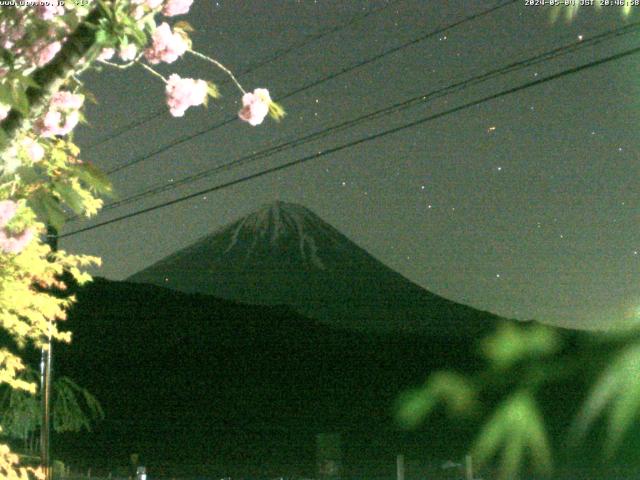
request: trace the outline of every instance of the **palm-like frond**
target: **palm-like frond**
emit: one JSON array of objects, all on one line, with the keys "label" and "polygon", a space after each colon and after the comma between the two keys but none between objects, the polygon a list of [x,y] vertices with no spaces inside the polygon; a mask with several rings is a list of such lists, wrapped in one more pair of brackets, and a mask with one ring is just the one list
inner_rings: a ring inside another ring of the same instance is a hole
[{"label": "palm-like frond", "polygon": [[537,324],[525,327],[518,327],[510,323],[505,323],[500,326],[495,333],[483,340],[481,344],[481,350],[485,358],[487,358],[493,367],[502,370],[506,370],[522,360],[551,355],[559,349],[561,343],[558,334],[551,328]]},{"label": "palm-like frond", "polygon": [[525,391],[519,391],[508,398],[499,406],[481,430],[472,448],[472,454],[478,465],[482,465],[501,452],[500,479],[515,479],[529,453],[533,467],[545,473],[551,469],[552,461],[551,449],[543,421],[532,394]]},{"label": "palm-like frond", "polygon": [[[98,400],[89,392],[67,377],[59,377],[53,384],[52,416],[53,430],[59,433],[66,432],[77,432],[83,429],[90,430],[93,422],[104,418],[104,412]],[[3,434],[7,436],[25,440],[42,425],[40,396],[23,391],[5,387],[0,397],[0,422],[3,427]],[[33,368],[28,368],[25,372],[25,379],[32,382],[37,382],[39,376]]]},{"label": "palm-like frond", "polygon": [[591,391],[572,428],[573,437],[578,440],[583,439],[586,433],[596,420],[605,410],[609,409],[608,422],[608,428],[605,446],[605,451],[610,456],[619,445],[640,410],[640,341],[636,341],[625,348],[620,352],[602,374]]},{"label": "palm-like frond", "polygon": [[[567,22],[571,22],[577,15],[581,6],[577,0],[570,5],[554,5],[551,10],[550,17],[552,23],[556,22],[560,16],[561,13],[564,13],[564,16]],[[622,15],[627,18],[632,12],[633,3],[626,1],[628,2],[622,2],[621,9]],[[596,1],[593,6],[599,11],[602,7],[600,2]]]},{"label": "palm-like frond", "polygon": [[53,405],[53,427],[55,431],[60,433],[70,431],[76,432],[85,429],[90,431],[92,422],[104,418],[104,412],[98,400],[87,390],[79,386],[67,377],[60,377],[56,383],[55,391],[56,393]]},{"label": "palm-like frond", "polygon": [[469,410],[474,406],[476,399],[476,390],[471,381],[456,372],[441,371],[430,376],[423,386],[404,392],[398,400],[396,408],[396,419],[404,428],[413,428],[422,422],[440,402],[444,403],[451,412],[459,414]]}]

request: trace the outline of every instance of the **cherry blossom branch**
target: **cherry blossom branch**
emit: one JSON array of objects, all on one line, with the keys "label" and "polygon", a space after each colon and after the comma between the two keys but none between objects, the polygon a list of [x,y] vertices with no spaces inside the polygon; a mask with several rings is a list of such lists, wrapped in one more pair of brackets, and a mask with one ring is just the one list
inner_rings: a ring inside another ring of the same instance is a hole
[{"label": "cherry blossom branch", "polygon": [[156,76],[160,78],[165,84],[169,82],[168,81],[165,77],[148,65],[144,63],[140,62],[138,62],[138,64],[151,73]]},{"label": "cherry blossom branch", "polygon": [[120,64],[112,62],[107,60],[101,59],[97,59],[97,62],[108,66],[111,67],[119,69],[125,69],[131,67],[135,62],[133,61],[126,64]]},{"label": "cherry blossom branch", "polygon": [[39,88],[29,87],[26,91],[30,106],[29,115],[24,116],[14,109],[0,125],[6,134],[8,141],[5,147],[6,149],[21,131],[28,129],[33,119],[38,118],[48,106],[49,99],[76,71],[82,59],[94,48],[96,41],[96,29],[92,26],[97,24],[103,14],[100,8],[96,7],[88,14],[78,27],[69,37],[59,52],[50,63],[34,72],[33,77],[34,81],[39,84]]},{"label": "cherry blossom branch", "polygon": [[215,65],[223,71],[228,75],[243,94],[243,95],[247,93],[231,71],[226,67],[219,62],[214,59],[207,56],[199,52],[195,51],[191,49],[186,50],[193,55],[197,57],[207,61]]},{"label": "cherry blossom branch", "polygon": [[97,61],[102,64],[115,68],[123,70],[129,68],[134,65],[136,64],[136,60],[128,62],[124,64],[120,64],[106,60],[102,59],[98,59]]},{"label": "cherry blossom branch", "polygon": [[98,58],[97,60],[98,62],[108,66],[122,70],[129,68],[140,62],[138,61],[143,57],[143,52],[140,52],[134,59],[126,63],[121,64],[117,63],[104,59]]}]

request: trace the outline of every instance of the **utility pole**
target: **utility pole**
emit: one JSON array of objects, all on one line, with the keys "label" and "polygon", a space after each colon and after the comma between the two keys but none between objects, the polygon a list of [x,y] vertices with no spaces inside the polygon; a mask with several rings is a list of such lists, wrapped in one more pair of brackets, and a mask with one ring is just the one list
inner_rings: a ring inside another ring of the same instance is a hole
[{"label": "utility pole", "polygon": [[396,458],[396,466],[397,480],[404,480],[405,478],[405,462],[404,455],[402,454],[398,454]]},{"label": "utility pole", "polygon": [[[40,447],[41,465],[45,476],[44,480],[52,480],[52,476],[50,452],[50,430],[51,420],[50,416],[51,408],[51,385],[52,363],[52,345],[50,331],[44,340],[46,344],[42,347],[40,368],[41,370],[41,418]],[[58,233],[55,227],[47,225],[47,242],[53,252],[57,252],[58,242]]]},{"label": "utility pole", "polygon": [[472,456],[470,455],[466,455],[465,458],[465,479],[468,480],[474,480],[473,477],[473,469]]}]

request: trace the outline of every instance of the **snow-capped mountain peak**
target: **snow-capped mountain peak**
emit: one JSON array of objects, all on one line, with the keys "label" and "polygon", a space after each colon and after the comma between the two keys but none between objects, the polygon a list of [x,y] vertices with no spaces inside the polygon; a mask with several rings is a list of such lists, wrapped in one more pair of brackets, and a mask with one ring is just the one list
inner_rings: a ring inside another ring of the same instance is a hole
[{"label": "snow-capped mountain peak", "polygon": [[279,201],[262,208],[202,238],[191,245],[161,260],[129,278],[133,282],[153,284],[191,293],[201,293],[247,303],[288,305],[304,315],[343,327],[377,331],[416,331],[442,336],[478,334],[493,325],[496,316],[448,300],[420,287],[386,266],[308,209],[300,205]]},{"label": "snow-capped mountain peak", "polygon": [[[325,268],[319,249],[315,239],[320,237],[331,238],[335,236],[337,232],[330,227],[311,211],[301,205],[280,201],[276,201],[245,217],[231,226],[231,237],[224,253],[228,253],[235,247],[244,248],[247,258],[254,254],[254,248],[261,242],[267,241],[272,248],[277,248],[279,244],[295,244],[301,259],[321,269]],[[249,235],[255,237],[248,248],[239,241]]]}]

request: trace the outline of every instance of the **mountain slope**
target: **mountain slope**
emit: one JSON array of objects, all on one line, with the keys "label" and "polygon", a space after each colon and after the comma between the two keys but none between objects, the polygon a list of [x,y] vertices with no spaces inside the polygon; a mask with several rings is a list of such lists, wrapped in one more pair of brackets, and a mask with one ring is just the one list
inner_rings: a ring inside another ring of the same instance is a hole
[{"label": "mountain slope", "polygon": [[[313,472],[314,434],[327,431],[358,432],[366,439],[383,438],[390,447],[403,439],[391,420],[392,405],[401,391],[422,382],[430,370],[448,365],[477,366],[477,359],[462,342],[435,342],[416,336],[369,335],[336,329],[296,314],[288,308],[244,305],[198,294],[187,294],[159,287],[98,279],[80,290],[65,327],[73,332],[73,343],[56,347],[56,374],[70,376],[97,396],[105,407],[106,419],[92,433],[58,439],[54,444],[57,452],[72,463],[91,458],[92,466],[126,464],[129,454],[137,451],[156,473],[164,463],[170,471],[186,472],[194,464],[206,469],[208,462],[216,461],[222,474],[234,465],[245,473],[251,465],[261,465],[263,472],[286,464],[291,459],[303,459],[306,472]],[[434,452],[451,439],[444,433],[429,441]]]},{"label": "mountain slope", "polygon": [[498,317],[451,301],[423,289],[384,265],[306,208],[296,204],[276,202],[208,235],[191,245],[163,259],[129,278],[131,282],[153,284],[189,293],[202,293],[253,304],[288,305],[304,315],[338,326],[368,331],[399,332],[416,332],[445,337],[475,337],[491,328]]}]

